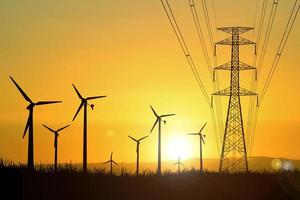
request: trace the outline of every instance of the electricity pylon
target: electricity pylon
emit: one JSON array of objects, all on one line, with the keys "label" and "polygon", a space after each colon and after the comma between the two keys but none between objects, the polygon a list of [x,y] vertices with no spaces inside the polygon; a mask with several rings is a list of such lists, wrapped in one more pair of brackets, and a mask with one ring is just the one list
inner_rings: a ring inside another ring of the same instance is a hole
[{"label": "electricity pylon", "polygon": [[244,89],[240,87],[240,70],[256,70],[256,68],[247,64],[243,63],[239,61],[239,45],[246,45],[255,44],[255,43],[247,39],[240,37],[240,34],[244,33],[253,29],[249,27],[223,27],[217,29],[232,35],[230,37],[216,43],[216,45],[231,45],[231,62],[222,65],[214,68],[214,70],[230,70],[231,72],[230,87],[216,92],[212,95],[229,96],[229,102],[228,106],[225,130],[221,155],[219,170],[221,172],[248,172],[247,152],[246,148],[241,105],[240,96],[246,96],[257,95],[257,94],[248,90]]}]

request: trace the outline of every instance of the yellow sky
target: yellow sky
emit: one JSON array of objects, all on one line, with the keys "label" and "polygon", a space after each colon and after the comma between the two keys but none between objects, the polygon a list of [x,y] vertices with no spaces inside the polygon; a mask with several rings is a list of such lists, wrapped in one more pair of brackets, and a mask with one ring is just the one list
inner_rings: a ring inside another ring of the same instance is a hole
[{"label": "yellow sky", "polygon": [[[41,126],[44,123],[56,129],[68,123],[73,125],[64,131],[59,138],[59,162],[82,162],[82,112],[74,122],[70,122],[80,102],[71,85],[75,84],[84,96],[107,95],[107,98],[94,101],[95,111],[89,110],[88,145],[88,162],[97,162],[106,160],[112,150],[116,161],[125,162],[135,161],[135,144],[127,138],[128,133],[137,138],[148,134],[155,119],[149,107],[150,103],[160,113],[176,113],[176,116],[168,119],[167,125],[163,127],[163,148],[162,152],[163,160],[175,160],[177,156],[170,147],[181,139],[187,148],[184,152],[184,158],[198,157],[198,138],[184,137],[185,133],[197,131],[204,123],[208,122],[206,130],[207,140],[204,149],[204,157],[218,158],[218,150],[211,120],[210,111],[200,91],[177,42],[159,0],[144,1],[130,0],[103,1],[95,0],[79,1],[57,0],[38,1],[2,0],[0,4],[0,91],[1,95],[0,116],[0,151],[2,158],[24,163],[27,159],[27,138],[21,139],[27,117],[26,103],[9,79],[11,74],[25,91],[34,101],[43,100],[62,100],[63,104],[37,107],[35,111],[34,138],[35,162],[50,163],[53,159],[53,135]],[[300,134],[299,104],[300,100],[299,83],[300,71],[297,64],[300,47],[299,37],[300,32],[298,19],[295,25],[261,108],[252,156],[259,155],[300,159]],[[208,91],[212,93],[209,76],[198,40],[187,1],[175,1],[170,0],[187,41]],[[218,26],[236,25],[243,26],[253,26],[256,1],[236,0],[225,1],[215,0],[217,21]],[[280,2],[265,62],[260,89],[268,71],[294,0]],[[155,161],[157,156],[157,129],[141,145],[141,161]],[[218,65],[230,60],[230,48],[219,47],[218,52]],[[241,60],[251,64],[253,57],[253,47],[242,47]],[[228,73],[221,73],[221,88],[228,87]],[[249,79],[251,72],[242,72],[245,79],[242,83],[243,87],[250,88]],[[214,32],[215,39],[223,39],[229,35]],[[243,97],[245,115],[246,119],[248,97]],[[222,102],[224,115],[228,100],[225,96]],[[253,34],[249,33],[244,35],[253,41]]]}]

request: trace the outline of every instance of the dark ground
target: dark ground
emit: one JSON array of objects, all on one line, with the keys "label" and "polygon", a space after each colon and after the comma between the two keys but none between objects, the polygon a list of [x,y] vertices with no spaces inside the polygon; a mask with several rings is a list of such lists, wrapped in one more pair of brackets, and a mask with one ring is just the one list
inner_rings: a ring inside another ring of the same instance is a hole
[{"label": "dark ground", "polygon": [[137,199],[150,200],[170,199],[174,200],[185,199],[196,199],[215,200],[220,199],[233,200],[237,199],[250,200],[257,200],[261,199],[266,200],[271,200],[300,199],[300,172],[278,173],[274,174],[264,173],[230,174],[208,173],[201,173],[193,171],[186,172],[180,175],[168,173],[160,177],[150,173],[137,177],[125,173],[119,176],[111,176],[107,175],[102,172],[96,172],[84,174],[75,169],[69,168],[60,169],[59,173],[54,173],[51,168],[39,169],[33,173],[29,173],[24,167],[14,166],[0,166],[1,193],[2,199],[19,199],[38,200],[49,199],[53,200],[60,199],[103,199],[107,200],[112,199],[128,199],[133,200]]}]

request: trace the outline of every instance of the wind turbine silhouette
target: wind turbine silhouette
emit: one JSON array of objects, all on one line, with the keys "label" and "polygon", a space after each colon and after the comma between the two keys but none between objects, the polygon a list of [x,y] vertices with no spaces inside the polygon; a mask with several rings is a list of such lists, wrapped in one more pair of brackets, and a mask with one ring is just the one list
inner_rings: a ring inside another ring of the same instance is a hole
[{"label": "wind turbine silhouette", "polygon": [[28,112],[29,110],[29,115],[27,121],[23,135],[23,139],[24,138],[28,129],[28,162],[27,160],[28,169],[33,171],[34,169],[34,152],[33,133],[33,115],[34,107],[36,106],[49,104],[60,103],[63,101],[40,101],[36,102],[36,103],[31,100],[21,88],[11,76],[10,77],[10,78],[13,82],[26,101],[30,103],[29,104],[27,107]]},{"label": "wind turbine silhouette", "polygon": [[203,166],[202,151],[202,143],[205,144],[204,137],[205,139],[205,135],[202,134],[202,130],[203,130],[207,123],[207,121],[203,126],[198,133],[190,133],[187,135],[197,135],[199,136],[200,148],[200,171],[203,172]]},{"label": "wind turbine silhouette", "polygon": [[80,104],[78,109],[74,117],[73,118],[73,122],[83,106],[84,108],[84,118],[83,135],[83,172],[87,172],[87,105],[89,105],[92,109],[93,111],[94,107],[94,104],[88,104],[88,100],[103,98],[107,96],[100,96],[88,97],[86,98],[82,97],[82,96],[77,89],[74,84],[72,84],[77,94],[81,101],[81,104]]},{"label": "wind turbine silhouette", "polygon": [[57,154],[58,144],[58,140],[59,132],[66,128],[70,126],[71,125],[68,125],[56,130],[54,130],[43,124],[44,127],[53,133],[54,133],[55,138],[54,139],[54,143],[55,153],[54,162],[55,172],[57,172]]},{"label": "wind turbine silhouette", "polygon": [[180,161],[180,157],[179,155],[178,160],[175,164],[174,162],[173,165],[178,165],[178,175],[180,173],[180,169],[181,165],[184,166],[184,164]]},{"label": "wind turbine silhouette", "polygon": [[112,175],[113,171],[113,164],[117,165],[118,167],[119,165],[119,164],[115,162],[112,158],[113,156],[113,152],[111,152],[110,158],[111,159],[105,162],[102,163],[105,164],[110,163],[110,175]]},{"label": "wind turbine silhouette", "polygon": [[[156,120],[150,132],[151,133],[155,127],[158,122],[158,163],[157,174],[160,175],[161,175],[161,122],[162,118],[170,116],[173,116],[177,114],[173,114],[159,115],[157,114],[151,105],[150,106],[150,107],[154,114],[156,118]],[[164,119],[164,124],[166,124],[166,122]]]},{"label": "wind turbine silhouette", "polygon": [[136,153],[137,153],[136,169],[136,176],[138,176],[139,172],[139,149],[140,141],[141,141],[146,138],[148,137],[148,135],[143,137],[139,139],[136,139],[132,137],[129,135],[128,136],[128,137],[137,143]]}]

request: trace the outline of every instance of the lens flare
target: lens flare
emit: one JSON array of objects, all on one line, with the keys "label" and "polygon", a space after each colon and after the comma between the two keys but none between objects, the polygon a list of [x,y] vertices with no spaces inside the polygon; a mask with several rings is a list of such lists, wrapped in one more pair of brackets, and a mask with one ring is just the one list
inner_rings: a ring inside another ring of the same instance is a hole
[{"label": "lens flare", "polygon": [[282,165],[282,163],[280,159],[273,159],[271,163],[272,168],[276,170],[280,170]]}]

